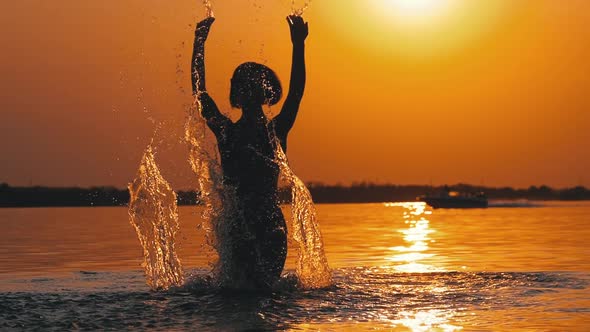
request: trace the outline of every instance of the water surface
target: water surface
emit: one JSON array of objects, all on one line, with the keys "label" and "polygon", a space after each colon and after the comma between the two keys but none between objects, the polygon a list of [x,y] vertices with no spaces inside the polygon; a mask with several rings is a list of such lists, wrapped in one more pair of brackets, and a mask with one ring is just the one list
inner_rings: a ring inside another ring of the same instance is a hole
[{"label": "water surface", "polygon": [[[30,209],[2,209],[0,215],[0,328],[55,329],[131,328],[165,330],[240,330],[251,329],[274,330],[371,330],[430,331],[482,330],[585,331],[590,327],[590,265],[588,239],[590,235],[590,203],[551,202],[522,207],[499,207],[477,210],[431,210],[420,204],[317,205],[329,263],[334,270],[335,286],[317,291],[300,291],[286,285],[272,294],[227,294],[197,283],[165,293],[151,293],[141,272],[142,250],[127,217],[126,208]],[[192,275],[203,276],[213,255],[203,247],[203,232],[197,229],[200,208],[186,207],[179,210],[181,226],[179,256]],[[294,259],[291,254],[287,269],[294,269]]]}]

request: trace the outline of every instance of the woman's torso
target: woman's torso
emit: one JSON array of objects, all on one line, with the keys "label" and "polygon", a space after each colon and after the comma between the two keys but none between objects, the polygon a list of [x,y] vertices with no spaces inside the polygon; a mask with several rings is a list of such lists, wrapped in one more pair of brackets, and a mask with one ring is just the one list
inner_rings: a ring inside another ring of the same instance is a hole
[{"label": "woman's torso", "polygon": [[[238,196],[243,199],[258,201],[276,200],[277,187],[280,169],[275,159],[275,149],[276,136],[272,128],[272,122],[267,125],[254,125],[239,121],[226,130],[221,136],[217,138],[225,184],[234,187]],[[284,140],[279,137],[281,144]]]}]

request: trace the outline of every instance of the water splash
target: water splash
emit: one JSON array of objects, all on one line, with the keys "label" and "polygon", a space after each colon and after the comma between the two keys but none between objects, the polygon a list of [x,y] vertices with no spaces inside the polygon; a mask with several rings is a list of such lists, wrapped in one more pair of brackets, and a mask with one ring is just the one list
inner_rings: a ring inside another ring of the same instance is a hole
[{"label": "water splash", "polygon": [[298,245],[298,256],[296,268],[296,272],[300,285],[306,289],[315,289],[327,287],[332,285],[332,275],[325,254],[323,240],[320,230],[316,211],[311,194],[303,182],[294,173],[290,167],[286,155],[277,140],[276,149],[276,161],[280,168],[282,180],[286,181],[290,185],[292,200],[291,205],[292,215],[290,236]]},{"label": "water splash", "polygon": [[[228,235],[228,223],[235,222],[231,217],[231,213],[237,206],[231,190],[224,185],[219,153],[213,139],[208,139],[210,132],[205,120],[202,116],[202,110],[201,95],[207,92],[199,90],[201,77],[199,71],[195,70],[192,74],[195,78],[195,88],[194,103],[190,108],[185,127],[185,140],[189,148],[189,161],[192,170],[197,178],[199,198],[200,203],[204,206],[199,227],[205,231],[206,244],[217,253],[217,260],[212,260],[213,272],[213,277],[219,284],[227,280],[226,266],[231,262],[229,247],[231,239]],[[210,1],[204,1],[206,7],[210,9]]]},{"label": "water splash", "polygon": [[144,259],[142,266],[146,275],[147,283],[153,290],[166,290],[173,286],[180,286],[184,281],[182,265],[175,252],[175,236],[179,229],[177,206],[177,198],[167,181],[163,178],[155,161],[152,145],[150,143],[143,156],[136,179],[128,186],[130,197],[129,209],[130,223],[134,226],[143,249]]},{"label": "water splash", "polygon": [[210,219],[216,212],[220,206],[220,193],[222,192],[221,181],[221,168],[217,160],[218,158],[216,154],[207,144],[207,127],[204,119],[200,116],[201,110],[201,105],[197,101],[196,107],[192,107],[189,113],[185,127],[185,140],[188,144],[189,150],[189,162],[193,171],[197,176],[200,203],[205,207],[204,214],[205,219]]},{"label": "water splash", "polygon": [[202,0],[203,3],[206,9],[206,12],[207,18],[212,17],[214,17],[214,14],[212,9],[212,5],[210,0]]},{"label": "water splash", "polygon": [[[207,243],[217,252],[218,260],[213,263],[215,281],[220,285],[237,287],[243,283],[235,277],[240,274],[234,273],[240,262],[235,262],[231,256],[231,250],[233,238],[230,234],[231,227],[243,217],[235,196],[235,189],[223,184],[221,167],[217,150],[208,145],[209,140],[207,136],[208,131],[205,121],[200,115],[202,106],[196,97],[195,107],[190,110],[185,130],[186,140],[189,146],[190,152],[189,160],[193,170],[198,179],[200,199],[204,207],[201,227],[205,230],[207,237]],[[310,192],[305,185],[294,173],[289,166],[286,156],[280,145],[277,144],[275,160],[268,160],[278,164],[281,171],[281,177],[292,189],[292,216],[290,237],[298,244],[298,255],[296,272],[300,285],[306,289],[313,289],[326,287],[332,284],[331,272],[326,259],[322,238],[317,219],[317,215]]]},{"label": "water splash", "polygon": [[199,201],[203,207],[202,218],[202,223],[198,226],[204,230],[207,238],[207,244],[219,252],[218,246],[219,240],[217,239],[215,229],[221,217],[223,209],[222,198],[224,192],[222,178],[222,173],[217,154],[215,150],[208,146],[207,127],[205,120],[200,116],[202,107],[197,96],[194,105],[190,108],[185,128],[185,139],[189,148],[189,161],[192,170],[197,178]]},{"label": "water splash", "polygon": [[300,16],[302,16],[304,13],[309,7],[311,3],[311,0],[306,0],[303,5],[302,7],[298,7],[296,3],[296,0],[292,0],[291,3],[291,15]]},{"label": "water splash", "polygon": [[[189,161],[198,180],[200,200],[204,207],[201,227],[206,231],[207,243],[218,253],[218,259],[214,264],[214,277],[220,285],[240,286],[240,280],[235,280],[239,273],[232,273],[240,269],[239,262],[234,261],[232,257],[232,225],[238,224],[243,216],[235,195],[235,189],[224,184],[218,149],[211,150],[207,143],[212,141],[207,139],[208,128],[202,116],[202,106],[199,96],[205,91],[198,91],[200,76],[195,71],[197,91],[194,104],[190,110],[185,129],[185,138],[190,150]],[[323,242],[311,194],[304,184],[290,169],[286,156],[278,142],[274,159],[268,161],[279,164],[282,178],[292,187],[292,232],[289,232],[299,248],[296,273],[301,286],[307,289],[327,287],[333,283],[323,246]],[[294,0],[292,4],[293,15],[301,15],[308,8],[311,1],[307,0],[302,8],[296,9]],[[205,0],[204,4],[208,10],[208,16],[212,15],[210,2]],[[277,141],[275,135],[271,135],[269,130],[269,139]]]},{"label": "water splash", "polygon": [[[217,257],[211,259],[213,283],[222,286],[238,288],[243,284],[235,272],[240,270],[241,262],[236,262],[232,255],[232,249],[234,239],[231,234],[232,226],[240,222],[242,215],[235,194],[235,188],[224,183],[219,154],[213,137],[209,137],[210,133],[205,120],[202,116],[202,105],[199,98],[200,90],[196,95],[194,106],[190,109],[185,129],[185,138],[189,148],[189,162],[194,173],[197,178],[199,196],[199,200],[203,207],[200,227],[205,233],[207,246],[213,249]],[[197,75],[197,87],[199,78]],[[207,248],[202,248],[204,252]]]}]

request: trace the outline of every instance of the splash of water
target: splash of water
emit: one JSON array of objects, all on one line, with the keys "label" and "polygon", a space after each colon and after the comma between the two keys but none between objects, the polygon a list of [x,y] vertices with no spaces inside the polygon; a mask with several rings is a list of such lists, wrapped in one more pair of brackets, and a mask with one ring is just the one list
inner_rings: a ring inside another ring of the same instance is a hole
[{"label": "splash of water", "polygon": [[207,127],[204,119],[200,116],[201,110],[201,104],[197,100],[196,107],[192,107],[189,113],[185,127],[185,139],[189,147],[189,162],[193,171],[197,175],[198,185],[198,189],[200,202],[204,207],[203,218],[209,220],[214,217],[221,206],[220,201],[220,195],[222,191],[221,182],[221,168],[217,160],[217,155],[207,145]]},{"label": "splash of water", "polygon": [[[223,183],[223,175],[218,150],[212,137],[207,137],[211,134],[205,120],[202,116],[202,106],[199,96],[202,92],[197,90],[194,105],[190,109],[185,129],[185,138],[189,148],[189,162],[194,173],[197,178],[200,203],[204,206],[199,227],[205,231],[207,245],[214,250],[217,255],[217,259],[211,261],[214,283],[220,286],[225,286],[237,288],[244,284],[237,276],[242,262],[236,262],[232,255],[232,247],[234,239],[231,232],[232,226],[240,222],[240,218],[243,217],[235,195],[235,188]],[[197,72],[197,88],[200,79]]]},{"label": "splash of water", "polygon": [[[233,240],[230,234],[231,224],[237,222],[241,215],[235,196],[233,188],[223,184],[221,168],[218,155],[211,152],[211,147],[207,145],[207,126],[201,115],[201,105],[196,97],[195,107],[190,111],[185,133],[190,151],[189,161],[198,180],[201,203],[204,207],[202,228],[206,231],[208,243],[218,253],[218,260],[213,263],[215,278],[219,284],[236,286],[241,284],[241,280],[235,280],[236,274],[229,272],[235,270],[233,265],[241,262],[234,262],[231,256],[231,244]],[[306,289],[313,289],[325,287],[332,285],[331,272],[325,255],[322,237],[317,219],[317,215],[310,192],[302,181],[294,174],[289,165],[285,153],[277,142],[275,160],[269,160],[279,165],[282,179],[286,181],[292,190],[292,216],[290,237],[298,244],[298,255],[296,272],[300,285]]]},{"label": "splash of water", "polygon": [[[235,189],[223,184],[223,177],[217,149],[212,152],[211,147],[207,145],[207,126],[205,120],[201,117],[202,111],[199,95],[203,91],[197,91],[194,106],[190,110],[185,129],[185,138],[189,146],[190,153],[189,160],[193,171],[198,179],[200,199],[205,208],[203,213],[201,226],[207,234],[208,244],[218,253],[218,259],[214,264],[214,272],[218,283],[223,284],[240,285],[240,280],[230,280],[236,275],[227,272],[234,270],[233,265],[240,262],[233,262],[230,248],[233,240],[230,235],[231,223],[237,223],[241,215],[235,195]],[[326,287],[332,284],[331,272],[328,265],[324,250],[322,237],[317,220],[317,215],[310,192],[302,181],[294,173],[289,166],[285,153],[277,142],[274,161],[280,166],[281,176],[292,188],[292,232],[288,232],[299,248],[298,259],[296,271],[300,286],[309,289]],[[292,15],[302,15],[309,6],[311,0],[307,0],[302,8],[296,8],[295,0],[292,0]],[[209,18],[212,14],[210,1],[204,0]],[[198,88],[200,78],[196,71],[196,85]],[[270,139],[276,140],[276,135],[273,135]]]},{"label": "splash of water", "polygon": [[197,95],[194,106],[190,109],[185,128],[185,139],[189,148],[189,161],[192,170],[197,178],[199,200],[203,207],[201,228],[204,229],[207,239],[207,244],[216,249],[218,241],[215,235],[214,228],[219,216],[219,212],[223,207],[221,203],[221,194],[223,191],[221,179],[221,166],[216,162],[217,158],[207,146],[207,129],[205,120],[200,116],[202,107]]},{"label": "splash of water", "polygon": [[303,5],[302,7],[298,7],[296,3],[296,0],[292,0],[291,3],[291,15],[300,16],[302,16],[304,13],[309,7],[311,3],[311,0],[306,0]]},{"label": "splash of water", "polygon": [[212,5],[210,0],[202,0],[203,5],[205,6],[207,18],[212,17],[214,17],[214,14],[212,9]]},{"label": "splash of water", "polygon": [[181,286],[184,280],[182,266],[175,250],[175,236],[179,229],[176,195],[168,183],[162,176],[155,160],[153,149],[150,143],[143,156],[136,179],[128,186],[130,197],[129,209],[130,223],[134,226],[143,249],[144,257],[143,266],[148,285],[154,290],[166,290],[173,286]]},{"label": "splash of water", "polygon": [[277,142],[275,151],[276,155],[276,161],[280,168],[282,179],[288,183],[291,187],[291,192],[292,200],[291,205],[292,215],[290,236],[298,245],[298,257],[297,261],[296,272],[300,285],[306,289],[314,289],[327,287],[332,285],[332,275],[327,260],[324,249],[323,239],[320,230],[315,207],[311,194],[303,182],[294,173],[290,167],[286,156],[280,144]]}]

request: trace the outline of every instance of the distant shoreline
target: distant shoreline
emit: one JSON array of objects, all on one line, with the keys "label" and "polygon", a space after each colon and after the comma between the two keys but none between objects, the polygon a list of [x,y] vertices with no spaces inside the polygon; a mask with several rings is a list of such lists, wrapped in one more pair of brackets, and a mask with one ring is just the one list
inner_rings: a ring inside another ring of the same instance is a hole
[{"label": "distant shoreline", "polygon": [[[13,187],[4,183],[0,185],[0,208],[68,207],[107,207],[126,206],[130,200],[128,190],[111,187],[78,188],[74,187],[65,188],[47,187]],[[309,188],[315,203],[374,203],[415,201],[418,196],[442,191],[445,186],[407,185],[387,185],[366,183],[354,184],[349,186],[329,185],[310,183]],[[466,184],[450,185],[448,189],[463,192],[485,192],[490,200],[521,200],[544,201],[575,201],[590,200],[590,190],[582,186],[572,188],[554,189],[547,186],[532,186],[526,189],[518,189],[507,187],[497,188],[471,185]],[[178,191],[178,204],[182,206],[199,205],[198,193],[194,191]],[[281,190],[281,197],[284,202],[289,201],[290,194],[288,190]]]}]

